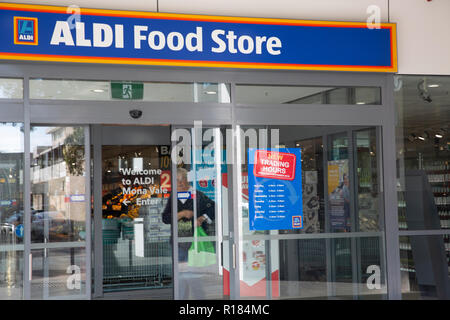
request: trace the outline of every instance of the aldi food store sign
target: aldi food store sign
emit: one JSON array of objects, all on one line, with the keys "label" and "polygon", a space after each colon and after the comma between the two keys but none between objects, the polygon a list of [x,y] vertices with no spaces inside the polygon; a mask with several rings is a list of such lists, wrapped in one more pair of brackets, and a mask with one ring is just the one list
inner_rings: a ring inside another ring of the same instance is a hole
[{"label": "aldi food store sign", "polygon": [[64,7],[0,3],[0,58],[10,60],[26,60],[64,62],[209,67],[318,70],[386,72],[397,72],[396,43],[396,24],[380,24],[378,28],[369,28],[364,22],[336,22],[208,16],[88,9],[75,10]]}]

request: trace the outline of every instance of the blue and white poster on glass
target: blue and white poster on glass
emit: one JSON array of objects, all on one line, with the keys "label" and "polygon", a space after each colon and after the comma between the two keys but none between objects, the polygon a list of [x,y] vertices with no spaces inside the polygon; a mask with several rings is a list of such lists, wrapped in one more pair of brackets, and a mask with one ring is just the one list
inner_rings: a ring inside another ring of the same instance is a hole
[{"label": "blue and white poster on glass", "polygon": [[273,148],[263,149],[249,148],[248,157],[248,177],[249,199],[249,230],[270,230],[303,229],[302,181],[301,162],[301,148]]}]

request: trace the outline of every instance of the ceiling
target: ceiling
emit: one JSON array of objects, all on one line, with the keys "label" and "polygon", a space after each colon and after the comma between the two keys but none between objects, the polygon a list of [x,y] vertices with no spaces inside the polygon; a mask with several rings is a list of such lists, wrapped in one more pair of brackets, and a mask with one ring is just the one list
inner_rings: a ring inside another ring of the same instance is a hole
[{"label": "ceiling", "polygon": [[[450,120],[450,77],[440,76],[400,76],[395,94],[396,107],[398,112],[399,126],[402,126],[407,133],[414,133],[419,134],[425,130],[432,131],[449,128]],[[430,100],[426,101],[427,97]]]}]

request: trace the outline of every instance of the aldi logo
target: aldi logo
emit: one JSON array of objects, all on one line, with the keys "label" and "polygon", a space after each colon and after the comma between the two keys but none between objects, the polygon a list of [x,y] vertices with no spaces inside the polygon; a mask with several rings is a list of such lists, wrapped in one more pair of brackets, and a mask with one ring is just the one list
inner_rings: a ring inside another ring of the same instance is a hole
[{"label": "aldi logo", "polygon": [[14,17],[14,44],[27,45],[38,45],[38,18],[22,17]]},{"label": "aldi logo", "polygon": [[293,216],[292,219],[292,227],[295,228],[302,228],[302,216]]}]

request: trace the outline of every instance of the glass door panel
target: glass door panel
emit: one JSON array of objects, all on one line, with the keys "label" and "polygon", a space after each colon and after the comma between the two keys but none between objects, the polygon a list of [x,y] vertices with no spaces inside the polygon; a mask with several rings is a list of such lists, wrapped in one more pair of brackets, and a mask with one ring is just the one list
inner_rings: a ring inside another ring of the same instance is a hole
[{"label": "glass door panel", "polygon": [[31,299],[58,299],[68,297],[87,298],[90,294],[86,280],[90,278],[87,273],[86,248],[90,237],[86,237],[87,232],[87,207],[86,202],[91,198],[87,195],[89,188],[89,181],[86,177],[86,136],[87,128],[83,126],[31,126],[30,140],[31,166],[30,170],[31,184],[31,226],[30,230],[31,248]]},{"label": "glass door panel", "polygon": [[[377,147],[377,127],[366,128],[346,126],[253,126],[240,128],[238,168],[240,201],[239,206],[239,289],[241,298],[284,299],[331,299],[335,298],[352,299],[383,299],[386,295],[384,249],[382,233],[384,212],[379,202],[382,196],[379,184],[379,163],[381,155]],[[287,159],[299,153],[301,158],[300,164],[295,165],[295,172],[288,169],[291,163]],[[251,222],[257,219],[264,222],[265,227],[252,227]],[[301,187],[285,181],[295,181],[295,175],[301,175]],[[253,157],[256,149],[270,157]],[[285,197],[273,201],[274,194],[279,197],[285,193]],[[282,223],[282,227],[273,227]]]},{"label": "glass door panel", "polygon": [[0,151],[0,300],[12,299],[15,300],[22,299],[23,293],[24,241],[24,210],[23,187],[23,174],[24,156],[23,149],[24,141],[22,123],[0,123],[0,135],[2,138],[2,143]]},{"label": "glass door panel", "polygon": [[[172,199],[171,208],[166,211],[166,222],[173,223],[174,241],[177,251],[177,266],[175,294],[176,299],[228,299],[230,295],[230,278],[228,202],[228,171],[226,161],[227,157],[225,143],[226,129],[217,127],[211,128],[173,128],[174,152],[172,156],[177,195],[176,202]],[[172,217],[168,217],[171,211]]]},{"label": "glass door panel", "polygon": [[102,215],[101,224],[103,255],[103,289],[104,293],[148,289],[147,298],[173,299],[173,273],[171,227],[164,219],[164,213],[170,202],[172,179],[170,155],[170,126],[102,126],[102,133]]}]

